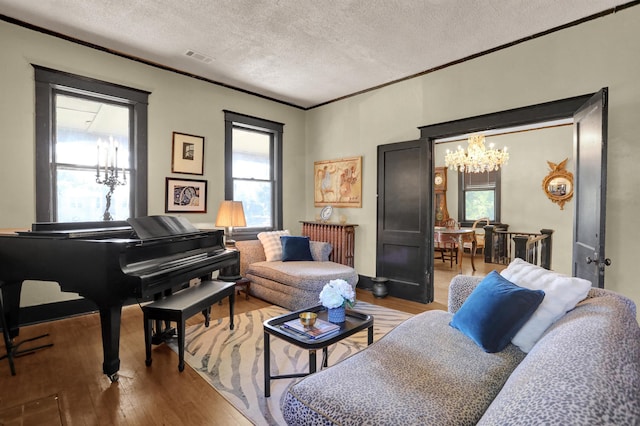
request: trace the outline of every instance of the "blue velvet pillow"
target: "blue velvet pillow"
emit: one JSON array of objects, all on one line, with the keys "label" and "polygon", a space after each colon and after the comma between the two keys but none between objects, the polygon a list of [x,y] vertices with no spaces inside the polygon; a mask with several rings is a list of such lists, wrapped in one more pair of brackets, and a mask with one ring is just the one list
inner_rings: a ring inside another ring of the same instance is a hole
[{"label": "blue velvet pillow", "polygon": [[310,249],[309,237],[293,236],[281,236],[282,250],[282,261],[313,261],[313,258]]},{"label": "blue velvet pillow", "polygon": [[480,282],[460,308],[454,315],[450,325],[464,333],[486,352],[490,353],[502,351],[508,344],[514,336],[533,314],[541,303],[545,295],[543,290],[532,290],[520,287],[507,280],[495,271],[493,271]]}]

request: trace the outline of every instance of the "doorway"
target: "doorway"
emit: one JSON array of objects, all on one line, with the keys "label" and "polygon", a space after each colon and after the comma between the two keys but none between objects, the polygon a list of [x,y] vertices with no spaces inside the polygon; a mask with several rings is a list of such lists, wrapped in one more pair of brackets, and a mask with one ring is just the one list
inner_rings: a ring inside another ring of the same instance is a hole
[{"label": "doorway", "polygon": [[[541,229],[553,229],[553,248],[551,265],[554,270],[571,276],[572,262],[573,201],[569,202],[561,208],[547,198],[541,185],[544,178],[550,170],[547,162],[559,163],[568,157],[571,170],[574,166],[573,155],[573,119],[542,123],[532,126],[504,129],[500,132],[484,132],[487,147],[493,143],[496,150],[507,146],[510,157],[506,165],[500,169],[499,183],[495,189],[499,202],[491,205],[491,223],[501,222],[509,225],[509,230],[518,232],[539,233]],[[462,217],[464,196],[459,189],[461,182],[461,173],[448,167],[447,172],[446,206],[448,215],[466,227],[471,226],[471,221]],[[447,150],[455,150],[459,146],[466,148],[468,134],[454,138],[434,140],[434,163],[436,168],[445,165],[445,155]]]},{"label": "doorway", "polygon": [[[571,117],[593,98],[600,96],[601,104],[606,105],[606,88],[595,94],[591,94],[459,120],[420,127],[421,135],[420,140],[378,146],[378,220],[377,257],[376,274],[391,279],[390,295],[430,304],[434,299],[433,272],[433,251],[434,199],[431,178],[434,173],[434,146],[436,140],[457,135],[563,119]],[[386,194],[401,188],[412,208],[400,208],[385,198]],[[402,187],[403,175],[416,183],[412,188]],[[604,119],[601,133],[606,135],[606,107],[600,110]],[[401,211],[402,220],[395,219],[393,209]],[[574,140],[581,144],[574,130]],[[575,187],[577,195],[580,187]]]}]

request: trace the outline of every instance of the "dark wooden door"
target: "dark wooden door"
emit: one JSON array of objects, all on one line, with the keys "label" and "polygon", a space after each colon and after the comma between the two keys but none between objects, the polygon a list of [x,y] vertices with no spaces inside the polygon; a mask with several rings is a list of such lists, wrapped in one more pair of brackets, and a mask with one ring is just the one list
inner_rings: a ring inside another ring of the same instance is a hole
[{"label": "dark wooden door", "polygon": [[433,253],[429,238],[428,224],[432,222],[432,208],[431,155],[425,142],[417,140],[378,146],[377,250],[376,275],[389,279],[389,295],[426,303],[433,301],[433,284],[430,273]]},{"label": "dark wooden door", "polygon": [[593,286],[603,288],[605,267],[610,264],[610,260],[605,257],[605,230],[606,184],[608,90],[604,88],[592,96],[574,115],[575,202],[573,258],[573,275],[591,281]]}]

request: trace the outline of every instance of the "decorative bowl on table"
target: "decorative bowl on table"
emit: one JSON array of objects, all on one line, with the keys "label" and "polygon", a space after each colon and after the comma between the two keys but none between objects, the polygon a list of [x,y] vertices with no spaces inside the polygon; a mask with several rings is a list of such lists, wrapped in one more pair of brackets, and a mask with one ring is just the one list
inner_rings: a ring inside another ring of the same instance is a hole
[{"label": "decorative bowl on table", "polygon": [[307,328],[313,327],[316,321],[317,315],[316,313],[310,312],[304,312],[299,315],[299,317],[300,321],[303,326]]}]

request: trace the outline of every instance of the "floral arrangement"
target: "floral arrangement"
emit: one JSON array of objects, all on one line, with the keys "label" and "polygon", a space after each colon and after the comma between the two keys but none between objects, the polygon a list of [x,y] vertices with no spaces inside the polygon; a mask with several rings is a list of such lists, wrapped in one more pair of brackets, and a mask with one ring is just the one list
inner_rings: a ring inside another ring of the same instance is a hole
[{"label": "floral arrangement", "polygon": [[355,300],[355,293],[351,285],[344,280],[340,279],[330,280],[323,288],[319,295],[320,301],[323,306],[330,309],[349,306],[349,307],[353,307]]}]

